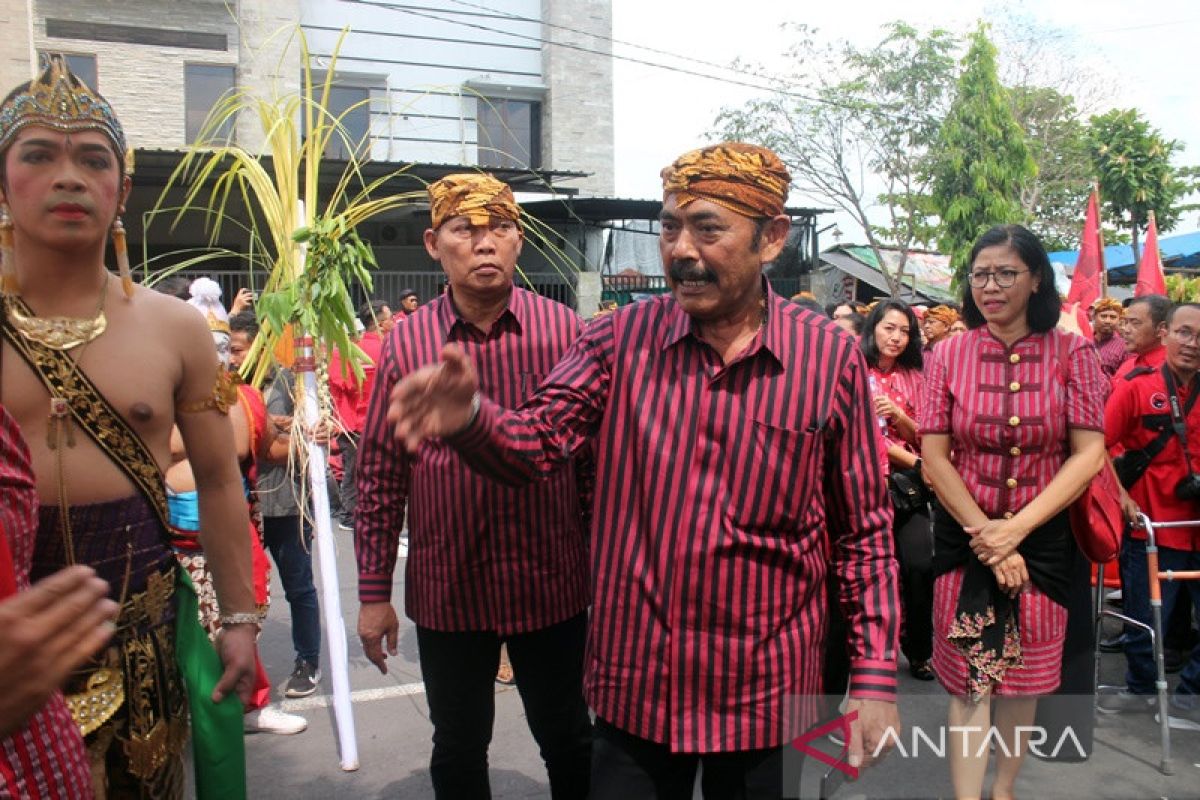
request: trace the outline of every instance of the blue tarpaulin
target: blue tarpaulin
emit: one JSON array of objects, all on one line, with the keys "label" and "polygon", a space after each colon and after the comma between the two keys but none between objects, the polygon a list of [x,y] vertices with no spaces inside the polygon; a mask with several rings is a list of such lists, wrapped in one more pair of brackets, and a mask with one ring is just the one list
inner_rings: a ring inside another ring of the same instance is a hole
[{"label": "blue tarpaulin", "polygon": [[[1165,269],[1200,268],[1200,231],[1190,233],[1161,237],[1158,241]],[[1131,281],[1136,278],[1137,266],[1133,258],[1132,247],[1128,245],[1112,245],[1104,248],[1104,256],[1105,264],[1111,280],[1127,279]],[[1068,273],[1072,272],[1078,259],[1078,251],[1057,251],[1049,254],[1051,262],[1063,264],[1067,269]]]}]

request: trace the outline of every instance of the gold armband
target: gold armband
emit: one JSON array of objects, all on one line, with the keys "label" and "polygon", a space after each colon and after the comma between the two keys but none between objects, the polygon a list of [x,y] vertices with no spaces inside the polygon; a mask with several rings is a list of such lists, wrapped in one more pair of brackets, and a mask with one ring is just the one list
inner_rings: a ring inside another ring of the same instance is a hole
[{"label": "gold armband", "polygon": [[215,410],[222,414],[228,415],[230,408],[236,404],[238,399],[237,382],[232,374],[222,366],[218,364],[218,370],[211,395],[201,400],[177,404],[177,411],[183,413],[203,412],[209,410]]}]

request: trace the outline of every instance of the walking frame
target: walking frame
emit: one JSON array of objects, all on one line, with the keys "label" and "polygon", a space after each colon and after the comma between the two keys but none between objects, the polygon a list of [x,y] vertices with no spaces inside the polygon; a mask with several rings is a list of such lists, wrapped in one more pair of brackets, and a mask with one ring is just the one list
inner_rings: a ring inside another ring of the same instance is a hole
[{"label": "walking frame", "polygon": [[1180,571],[1167,570],[1160,571],[1155,531],[1161,529],[1200,526],[1200,520],[1153,523],[1145,514],[1139,514],[1138,526],[1147,533],[1146,551],[1152,624],[1148,625],[1123,614],[1104,607],[1104,564],[1097,565],[1095,611],[1095,685],[1099,687],[1101,625],[1104,617],[1111,617],[1147,632],[1150,636],[1156,668],[1156,684],[1161,743],[1160,772],[1165,775],[1175,774],[1171,756],[1168,697],[1164,655],[1161,581],[1200,580],[1200,570]]}]

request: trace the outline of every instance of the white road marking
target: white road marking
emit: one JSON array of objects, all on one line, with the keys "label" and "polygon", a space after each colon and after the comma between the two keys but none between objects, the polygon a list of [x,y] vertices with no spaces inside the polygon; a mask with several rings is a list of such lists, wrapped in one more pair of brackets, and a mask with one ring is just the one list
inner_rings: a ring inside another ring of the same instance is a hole
[{"label": "white road marking", "polygon": [[[369,702],[424,693],[425,687],[423,682],[418,682],[388,687],[353,691],[350,695],[351,703]],[[310,697],[284,700],[281,704],[282,710],[286,712],[295,712],[329,707],[333,701],[331,695],[316,695]]]}]

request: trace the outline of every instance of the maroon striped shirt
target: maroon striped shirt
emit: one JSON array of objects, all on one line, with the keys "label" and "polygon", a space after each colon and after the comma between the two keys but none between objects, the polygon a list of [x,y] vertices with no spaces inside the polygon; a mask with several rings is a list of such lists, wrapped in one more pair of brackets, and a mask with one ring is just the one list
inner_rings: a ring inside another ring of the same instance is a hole
[{"label": "maroon striped shirt", "polygon": [[[31,717],[27,724],[9,736],[0,738],[0,797],[80,799],[93,797],[90,773],[82,739],[61,695],[56,692],[45,705]],[[36,531],[38,501],[29,452],[15,421],[0,405],[0,534],[8,537],[18,592],[30,587],[29,575]]]},{"label": "maroon striped shirt", "polygon": [[[1069,429],[1103,431],[1103,413],[1109,382],[1103,373],[1094,346],[1079,335],[1057,331],[1030,334],[1009,346],[994,337],[984,325],[939,344],[926,365],[919,434],[950,434],[954,465],[982,511],[993,519],[1018,512],[1050,484],[1069,454]],[[1070,362],[1059,367],[1059,338]]]},{"label": "maroon striped shirt", "polygon": [[389,601],[399,539],[408,503],[409,548],[406,569],[405,611],[418,625],[442,631],[494,630],[503,635],[539,629],[572,617],[587,608],[587,544],[579,497],[576,464],[569,463],[542,482],[519,489],[502,485],[469,469],[451,447],[442,441],[425,441],[414,457],[395,441],[386,417],[388,398],[395,383],[407,373],[438,361],[443,344],[453,342],[463,347],[476,366],[482,390],[506,407],[515,407],[529,397],[579,334],[583,324],[569,307],[514,287],[507,309],[486,334],[457,316],[448,293],[421,307],[388,335],[378,367],[358,457],[358,503],[355,526],[360,602]]},{"label": "maroon striped shirt", "polygon": [[869,397],[867,366],[856,344],[830,322],[768,292],[768,320],[744,353],[728,365],[695,335],[690,318],[669,295],[638,303],[593,322],[533,398],[516,413],[486,399],[475,422],[453,441],[474,467],[503,480],[519,484],[554,472],[567,457],[594,438],[598,473],[593,513],[593,597],[585,690],[597,715],[621,729],[685,752],[727,752],[778,746],[786,740],[782,717],[789,695],[820,693],[825,630],[827,562],[838,569],[850,636],[852,696],[894,700],[898,622],[897,578],[890,531],[892,514],[885,490],[882,447]]}]

